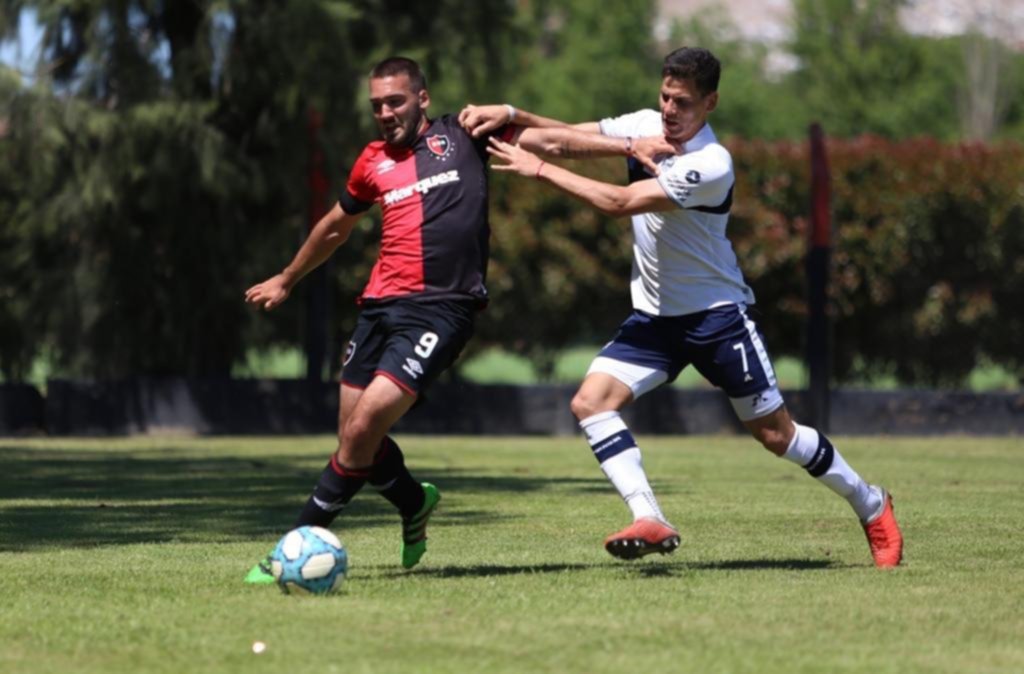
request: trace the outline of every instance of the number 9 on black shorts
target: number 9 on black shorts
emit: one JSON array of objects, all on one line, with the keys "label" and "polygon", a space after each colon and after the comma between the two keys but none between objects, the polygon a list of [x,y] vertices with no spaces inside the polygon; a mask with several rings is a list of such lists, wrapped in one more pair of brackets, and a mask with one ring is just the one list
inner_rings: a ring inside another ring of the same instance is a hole
[{"label": "number 9 on black shorts", "polygon": [[361,311],[342,363],[342,383],[357,388],[366,388],[376,375],[386,376],[410,395],[418,395],[455,361],[472,335],[476,310],[474,303],[454,300],[418,301],[400,299],[382,304],[365,306]]}]

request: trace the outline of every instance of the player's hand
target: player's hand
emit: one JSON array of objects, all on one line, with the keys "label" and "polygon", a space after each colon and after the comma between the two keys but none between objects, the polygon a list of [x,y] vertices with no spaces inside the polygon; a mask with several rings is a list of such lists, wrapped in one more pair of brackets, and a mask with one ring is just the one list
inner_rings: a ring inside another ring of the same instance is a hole
[{"label": "player's hand", "polygon": [[654,175],[660,175],[660,170],[656,163],[656,156],[679,154],[683,151],[682,145],[670,142],[663,136],[650,136],[634,139],[632,148],[633,156]]},{"label": "player's hand", "polygon": [[260,305],[265,310],[271,310],[285,301],[288,297],[291,289],[282,274],[279,274],[249,288],[245,294],[245,303]]},{"label": "player's hand", "polygon": [[515,172],[528,177],[535,177],[539,168],[544,162],[538,157],[530,152],[523,149],[517,145],[513,145],[503,141],[496,137],[490,137],[489,142],[488,152],[495,158],[503,162],[503,164],[493,164],[492,168],[498,171]]},{"label": "player's hand", "polygon": [[479,137],[486,133],[497,129],[509,123],[509,111],[506,105],[494,105],[476,106],[469,103],[459,114],[458,121],[472,137]]}]

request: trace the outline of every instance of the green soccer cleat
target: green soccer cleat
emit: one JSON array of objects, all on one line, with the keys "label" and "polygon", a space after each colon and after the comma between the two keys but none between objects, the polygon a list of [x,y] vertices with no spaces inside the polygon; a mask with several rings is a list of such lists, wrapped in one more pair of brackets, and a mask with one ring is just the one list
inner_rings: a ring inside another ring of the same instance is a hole
[{"label": "green soccer cleat", "polygon": [[442,497],[437,488],[429,483],[422,483],[425,498],[423,506],[413,517],[402,520],[402,532],[403,538],[401,550],[401,560],[403,568],[410,569],[417,565],[427,549],[426,527],[430,517]]},{"label": "green soccer cleat", "polygon": [[249,584],[263,585],[268,584],[273,584],[275,580],[272,574],[271,567],[271,561],[269,553],[265,558],[260,561],[250,569],[243,582]]}]

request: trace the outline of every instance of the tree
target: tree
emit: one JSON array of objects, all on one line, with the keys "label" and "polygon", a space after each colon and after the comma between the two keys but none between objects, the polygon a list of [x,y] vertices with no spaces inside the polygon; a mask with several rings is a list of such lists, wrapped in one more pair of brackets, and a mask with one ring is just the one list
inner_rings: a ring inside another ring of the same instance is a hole
[{"label": "tree", "polygon": [[792,90],[806,108],[810,119],[821,122],[829,135],[850,136],[871,133],[893,138],[927,135],[942,138],[956,137],[956,120],[948,104],[955,91],[955,81],[949,70],[934,68],[925,51],[927,39],[910,36],[900,26],[898,12],[907,0],[796,0],[794,4],[794,30],[790,49],[800,62],[791,79]]},{"label": "tree", "polygon": [[[2,211],[10,216],[1,235],[18,239],[12,250],[32,250],[33,287],[0,320],[15,326],[0,363],[9,376],[22,377],[35,351],[49,344],[64,375],[114,377],[132,374],[220,375],[241,359],[247,346],[299,339],[293,327],[301,302],[292,302],[271,319],[256,318],[240,301],[244,287],[285,263],[305,233],[306,118],[311,106],[326,118],[322,139],[336,181],[361,145],[373,137],[362,90],[364,74],[378,57],[397,51],[416,54],[454,38],[462,54],[483,54],[491,37],[505,33],[508,2],[485,0],[468,9],[453,1],[411,8],[404,3],[309,0],[288,3],[254,0],[223,3],[197,1],[105,0],[71,4],[58,0],[4,0],[2,29],[10,37],[19,11],[33,8],[45,32],[36,88],[13,91],[1,170],[19,178],[5,185]],[[429,51],[427,62],[452,79],[472,71],[470,81],[485,82],[484,65],[460,61],[458,52]],[[500,50],[485,65],[501,75]],[[365,260],[373,251],[350,251],[350,259]],[[340,282],[349,289],[357,283],[346,276]],[[13,337],[29,329],[34,338]]]},{"label": "tree", "polygon": [[784,139],[804,138],[810,119],[809,112],[794,92],[787,71],[769,71],[770,58],[773,47],[766,44],[744,40],[730,16],[723,8],[710,7],[686,21],[677,21],[672,27],[670,41],[672,46],[697,45],[710,49],[722,62],[722,72],[719,87],[721,101],[711,120],[717,134],[721,137],[737,136],[745,138]]},{"label": "tree", "polygon": [[1008,11],[1008,3],[992,0],[971,6],[969,17],[969,33],[962,39],[965,80],[962,95],[958,98],[963,137],[979,140],[992,140],[1007,117],[1014,92],[1021,98],[1015,79],[1020,78],[1013,68],[1015,60],[1019,70],[1022,59],[1014,59],[1013,54],[1007,46],[1017,40],[1024,30],[1024,18],[1021,14]]}]

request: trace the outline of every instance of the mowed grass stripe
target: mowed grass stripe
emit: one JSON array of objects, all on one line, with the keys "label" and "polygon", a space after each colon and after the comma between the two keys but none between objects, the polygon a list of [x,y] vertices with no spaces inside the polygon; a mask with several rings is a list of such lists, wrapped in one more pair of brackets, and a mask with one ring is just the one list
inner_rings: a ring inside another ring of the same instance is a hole
[{"label": "mowed grass stripe", "polygon": [[[837,438],[842,453],[867,477],[891,488],[907,539],[907,565],[889,573],[873,569],[861,529],[846,504],[797,469],[738,437],[641,438],[645,460],[667,514],[681,530],[684,545],[673,555],[629,563],[613,560],[601,548],[604,536],[627,523],[627,512],[579,438],[398,438],[417,477],[437,483],[445,497],[431,522],[429,550],[421,565],[409,573],[399,567],[400,522],[395,512],[368,488],[334,526],[352,556],[351,572],[340,595],[326,598],[289,597],[270,587],[245,587],[240,578],[288,527],[327,457],[332,438],[0,440],[0,672],[672,672],[1024,672],[1024,579],[1020,516],[1024,509],[1024,446],[1019,439],[935,438]],[[250,650],[256,639],[268,644],[260,656]]]}]

